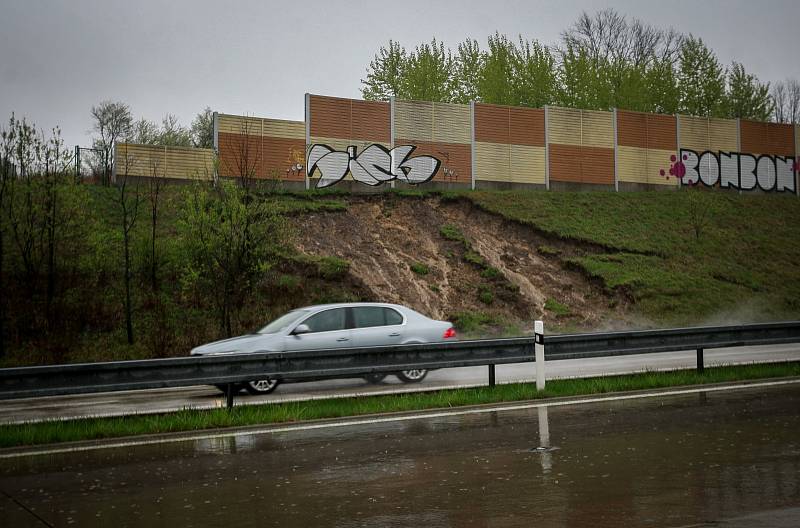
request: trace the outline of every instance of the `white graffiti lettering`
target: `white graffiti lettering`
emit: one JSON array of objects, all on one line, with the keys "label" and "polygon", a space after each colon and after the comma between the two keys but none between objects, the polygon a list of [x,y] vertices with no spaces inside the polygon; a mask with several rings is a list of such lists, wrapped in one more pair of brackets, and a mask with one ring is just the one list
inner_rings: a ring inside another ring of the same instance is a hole
[{"label": "white graffiti lettering", "polygon": [[792,157],[765,155],[756,157],[751,154],[732,152],[716,152],[706,151],[699,153],[689,149],[680,149],[680,161],[674,169],[684,185],[694,185],[700,183],[710,187],[718,184],[723,188],[732,188],[751,191],[757,187],[764,191],[794,192],[796,188],[795,174],[797,167]]},{"label": "white graffiti lettering", "polygon": [[409,145],[399,146],[389,150],[378,144],[369,145],[358,155],[356,146],[349,146],[346,151],[336,151],[325,144],[316,144],[310,147],[308,158],[308,174],[310,178],[316,169],[320,176],[316,188],[324,188],[340,182],[349,171],[355,181],[373,186],[396,179],[414,185],[424,183],[432,179],[439,169],[440,161],[432,156],[423,156],[409,157],[417,147]]}]

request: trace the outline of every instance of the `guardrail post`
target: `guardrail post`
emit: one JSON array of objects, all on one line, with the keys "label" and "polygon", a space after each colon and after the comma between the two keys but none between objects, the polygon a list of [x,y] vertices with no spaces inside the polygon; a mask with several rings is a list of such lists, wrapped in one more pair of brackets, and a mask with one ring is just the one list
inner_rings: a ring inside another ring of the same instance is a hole
[{"label": "guardrail post", "polygon": [[490,388],[495,386],[496,378],[496,372],[495,365],[491,363],[488,367],[489,384]]},{"label": "guardrail post", "polygon": [[234,405],[234,388],[233,383],[228,383],[226,387],[226,406],[228,410],[232,409]]},{"label": "guardrail post", "polygon": [[697,355],[697,372],[701,374],[704,373],[704,349],[699,347],[696,351]]},{"label": "guardrail post", "polygon": [[545,363],[543,321],[535,321],[535,342],[534,346],[535,350],[536,378],[536,386],[537,390],[545,390]]}]

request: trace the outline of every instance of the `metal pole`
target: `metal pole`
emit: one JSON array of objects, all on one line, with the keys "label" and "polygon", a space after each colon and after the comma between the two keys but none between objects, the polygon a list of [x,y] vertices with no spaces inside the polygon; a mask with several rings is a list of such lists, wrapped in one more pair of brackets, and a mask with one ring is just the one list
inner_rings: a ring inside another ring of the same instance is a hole
[{"label": "metal pole", "polygon": [[76,166],[76,183],[80,183],[81,181],[81,171],[80,167],[81,163],[80,156],[80,148],[77,144],[75,148]]},{"label": "metal pole", "polygon": [[234,405],[234,390],[233,383],[228,383],[226,387],[226,406],[228,410],[232,409]]},{"label": "metal pole", "polygon": [[490,364],[488,369],[489,381],[489,385],[490,387],[494,387],[496,383],[496,371],[495,366],[494,364]]},{"label": "metal pole", "polygon": [[704,373],[704,349],[702,348],[698,348],[696,352],[697,356],[697,372],[701,374]]},{"label": "metal pole", "polygon": [[545,389],[545,363],[543,321],[535,321],[535,344],[536,380],[536,388],[540,391]]}]

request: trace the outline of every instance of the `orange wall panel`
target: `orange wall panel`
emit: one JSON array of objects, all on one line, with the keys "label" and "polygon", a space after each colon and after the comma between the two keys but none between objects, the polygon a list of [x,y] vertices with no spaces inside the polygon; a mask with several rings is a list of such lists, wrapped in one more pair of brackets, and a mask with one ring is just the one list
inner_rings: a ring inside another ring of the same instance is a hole
[{"label": "orange wall panel", "polygon": [[309,95],[310,131],[310,136],[347,139],[385,143],[390,142],[390,104],[386,102],[357,100],[313,95]]},{"label": "orange wall panel", "polygon": [[618,145],[650,149],[677,151],[677,122],[674,116],[643,113],[617,110],[617,137]]},{"label": "orange wall panel", "polygon": [[778,155],[783,156],[795,156],[795,151],[792,124],[765,123],[746,120],[740,120],[740,129],[741,151],[749,153]]},{"label": "orange wall panel", "polygon": [[550,180],[556,182],[565,182],[610,185],[614,185],[614,150],[601,147],[596,147],[569,145],[550,144],[549,160],[550,170]]}]

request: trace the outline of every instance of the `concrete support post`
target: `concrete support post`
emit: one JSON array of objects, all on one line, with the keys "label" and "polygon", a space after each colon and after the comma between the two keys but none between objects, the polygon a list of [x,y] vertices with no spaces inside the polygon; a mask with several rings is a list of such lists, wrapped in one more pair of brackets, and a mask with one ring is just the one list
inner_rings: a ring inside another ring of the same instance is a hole
[{"label": "concrete support post", "polygon": [[[389,101],[390,105],[390,151],[394,151],[395,145],[395,96],[391,96]],[[394,190],[396,182],[393,178],[390,182],[390,188]],[[394,153],[392,152],[391,159],[391,166],[395,167]]]},{"label": "concrete support post", "polygon": [[310,129],[310,121],[311,117],[310,112],[310,94],[306,92],[305,97],[305,144],[306,162],[303,164],[306,166],[305,185],[307,191],[310,187],[310,176],[308,173],[308,159],[309,149],[311,148]]},{"label": "concrete support post", "polygon": [[475,102],[473,99],[470,103],[470,112],[471,134],[471,189],[475,191],[476,185],[476,172],[475,153],[476,149],[475,140]]},{"label": "concrete support post", "polygon": [[618,136],[617,113],[617,109],[616,106],[613,110],[613,123],[614,145],[614,181],[615,191],[619,191],[618,161]]},{"label": "concrete support post", "polygon": [[546,189],[549,190],[550,188],[549,151],[549,140],[548,136],[549,120],[549,109],[548,105],[544,105],[544,114],[545,128],[544,132],[545,150],[545,181]]},{"label": "concrete support post", "polygon": [[536,381],[536,388],[540,391],[545,389],[545,364],[544,341],[543,321],[535,321],[535,345]]}]

